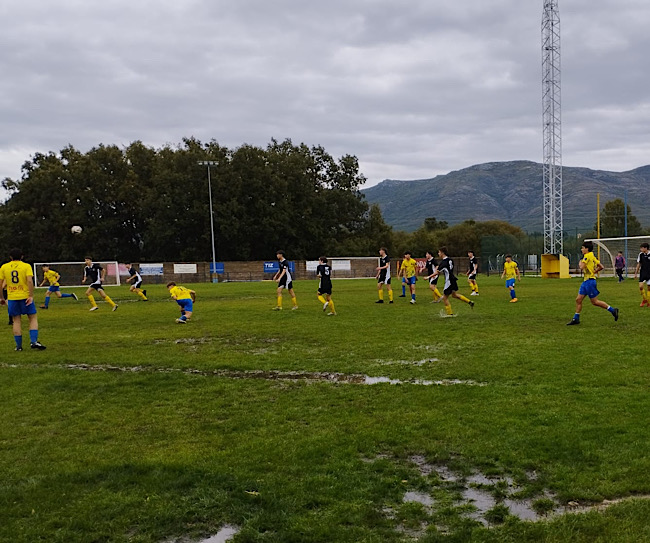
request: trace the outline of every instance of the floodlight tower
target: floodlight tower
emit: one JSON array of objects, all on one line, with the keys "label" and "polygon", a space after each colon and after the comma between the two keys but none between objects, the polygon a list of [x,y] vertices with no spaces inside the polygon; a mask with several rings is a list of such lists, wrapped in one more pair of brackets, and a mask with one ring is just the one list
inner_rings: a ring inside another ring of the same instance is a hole
[{"label": "floodlight tower", "polygon": [[543,167],[544,253],[549,254],[563,254],[562,177],[561,89],[560,34],[560,22],[558,0],[544,0],[544,9],[542,25],[543,93]]}]

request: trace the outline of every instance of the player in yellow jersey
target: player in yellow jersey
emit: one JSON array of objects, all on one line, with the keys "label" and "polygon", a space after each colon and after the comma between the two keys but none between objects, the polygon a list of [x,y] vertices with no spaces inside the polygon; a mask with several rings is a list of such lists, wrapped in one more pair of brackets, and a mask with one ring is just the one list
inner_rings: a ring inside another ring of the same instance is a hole
[{"label": "player in yellow jersey", "polygon": [[514,303],[518,301],[515,291],[515,284],[516,280],[521,281],[521,276],[516,262],[512,259],[512,255],[507,254],[504,264],[504,268],[500,278],[506,278],[506,288],[509,289],[511,298],[510,302]]},{"label": "player in yellow jersey", "polygon": [[401,276],[406,280],[406,284],[409,286],[411,297],[410,303],[415,305],[416,301],[415,287],[418,264],[416,260],[412,258],[409,250],[404,253],[404,258],[400,266],[398,273],[398,277]]},{"label": "player in yellow jersey", "polygon": [[576,311],[571,321],[566,325],[576,325],[580,324],[580,315],[584,298],[588,295],[592,305],[606,309],[613,315],[615,321],[617,321],[619,316],[619,310],[598,299],[599,292],[596,283],[596,275],[604,268],[593,253],[593,242],[589,241],[585,241],[582,245],[581,250],[583,257],[579,265],[583,273],[584,279],[580,287],[579,293],[576,299]]},{"label": "player in yellow jersey", "polygon": [[13,332],[16,345],[15,350],[22,351],[22,330],[21,315],[28,315],[30,343],[32,349],[43,350],[47,348],[38,341],[38,324],[37,313],[34,301],[34,281],[31,265],[22,262],[23,255],[21,249],[12,249],[10,253],[11,261],[0,267],[0,286],[7,289],[7,300],[0,294],[0,305],[8,304],[8,311],[13,320]]},{"label": "player in yellow jersey", "polygon": [[42,267],[44,276],[43,281],[38,285],[42,287],[47,281],[50,285],[45,296],[44,304],[40,306],[43,309],[48,309],[51,295],[53,293],[59,298],[74,298],[77,302],[78,298],[75,293],[61,293],[59,284],[60,274],[53,270],[51,270],[49,264],[44,264]]},{"label": "player in yellow jersey", "polygon": [[172,298],[177,302],[181,309],[181,317],[175,320],[177,324],[187,324],[187,322],[191,317],[193,310],[193,304],[196,298],[196,292],[183,286],[178,286],[173,281],[166,284]]}]

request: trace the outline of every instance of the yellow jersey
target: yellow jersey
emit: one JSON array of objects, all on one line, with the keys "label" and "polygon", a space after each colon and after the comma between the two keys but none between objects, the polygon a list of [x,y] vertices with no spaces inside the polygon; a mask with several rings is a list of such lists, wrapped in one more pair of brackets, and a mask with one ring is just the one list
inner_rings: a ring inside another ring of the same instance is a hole
[{"label": "yellow jersey", "polygon": [[412,259],[408,260],[404,259],[401,264],[400,269],[405,277],[409,278],[415,276],[418,264],[416,260]]},{"label": "yellow jersey", "polygon": [[28,299],[30,287],[28,278],[32,278],[33,285],[33,272],[31,266],[21,261],[12,261],[3,265],[0,269],[0,281],[4,280],[6,284],[7,294],[8,300],[23,300]]},{"label": "yellow jersey", "polygon": [[515,261],[507,262],[508,261],[504,262],[504,266],[505,278],[508,279],[512,279],[516,278],[517,274],[518,265]]},{"label": "yellow jersey", "polygon": [[52,270],[47,270],[49,271],[44,272],[44,278],[48,281],[51,286],[59,286],[58,280],[61,276],[56,272]]},{"label": "yellow jersey", "polygon": [[177,300],[188,299],[192,299],[190,290],[182,286],[175,286],[170,289],[170,295]]},{"label": "yellow jersey", "polygon": [[595,279],[595,272],[596,268],[600,263],[596,257],[593,252],[589,252],[584,255],[582,262],[584,263],[583,272],[585,281],[591,279]]}]

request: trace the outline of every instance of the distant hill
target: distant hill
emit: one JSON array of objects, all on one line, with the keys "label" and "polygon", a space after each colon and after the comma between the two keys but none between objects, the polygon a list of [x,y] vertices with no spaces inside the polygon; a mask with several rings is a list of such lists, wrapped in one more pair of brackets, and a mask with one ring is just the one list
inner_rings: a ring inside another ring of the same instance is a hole
[{"label": "distant hill", "polygon": [[[400,180],[387,180],[363,191],[368,202],[379,204],[385,221],[398,230],[412,231],[421,226],[425,218],[430,217],[445,221],[451,225],[470,219],[481,221],[497,219],[507,221],[529,232],[543,232],[543,200],[542,185],[543,173],[541,164],[528,161],[514,161],[479,164],[430,179],[408,181]],[[563,229],[568,232],[586,232],[591,230],[596,220],[596,195],[600,192],[601,208],[607,201],[617,198],[623,199],[627,188],[628,205],[644,227],[650,227],[650,165],[626,172],[612,172],[573,167],[563,167]]]}]

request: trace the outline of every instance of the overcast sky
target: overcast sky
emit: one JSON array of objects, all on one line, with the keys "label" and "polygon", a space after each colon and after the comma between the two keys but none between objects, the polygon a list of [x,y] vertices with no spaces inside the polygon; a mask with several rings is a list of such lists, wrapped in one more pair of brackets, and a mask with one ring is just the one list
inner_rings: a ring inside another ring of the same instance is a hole
[{"label": "overcast sky", "polygon": [[[69,144],[84,152],[101,143],[125,146],[137,139],[156,148],[193,136],[234,148],[244,143],[265,146],[272,138],[322,146],[332,155],[356,154],[370,186],[384,179],[422,179],[483,162],[525,159],[541,162],[541,23],[544,0],[325,0],[112,0],[105,2],[86,0],[7,0],[0,3],[0,177],[20,178],[22,163],[36,152],[57,152]],[[563,164],[622,171],[650,163],[650,0],[560,0],[562,43]]]}]

